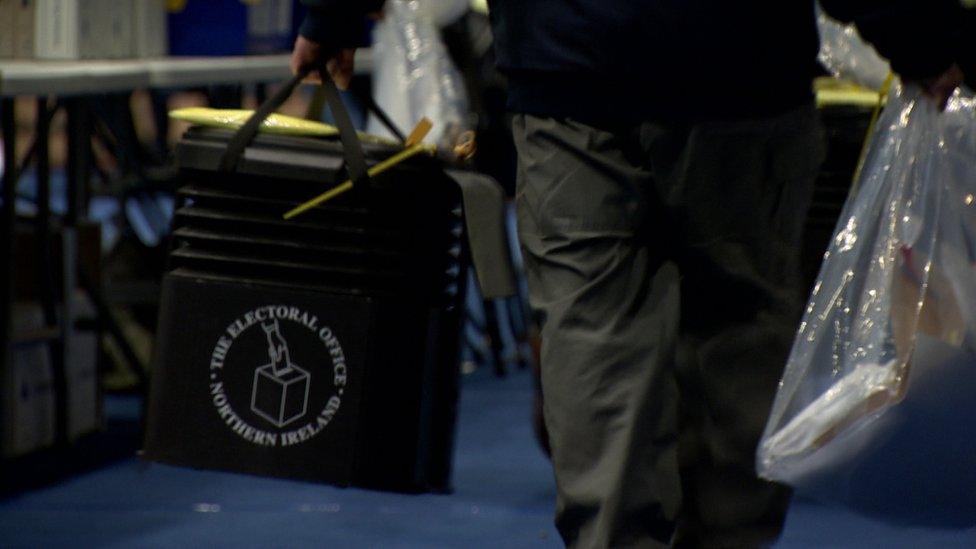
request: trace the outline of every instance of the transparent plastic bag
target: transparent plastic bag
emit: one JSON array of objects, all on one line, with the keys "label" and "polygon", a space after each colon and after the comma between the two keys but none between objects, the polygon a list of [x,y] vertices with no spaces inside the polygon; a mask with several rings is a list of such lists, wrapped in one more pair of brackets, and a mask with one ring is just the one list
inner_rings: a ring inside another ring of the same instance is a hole
[{"label": "transparent plastic bag", "polygon": [[841,23],[828,16],[817,4],[818,25],[821,41],[819,56],[820,62],[833,76],[854,82],[871,90],[881,90],[891,71],[889,62],[881,57],[874,48],[863,40],[854,26]]},{"label": "transparent plastic bag", "polygon": [[[409,132],[424,116],[435,124],[427,141],[452,150],[460,135],[470,128],[467,94],[461,76],[450,58],[437,28],[437,20],[456,18],[458,11],[453,0],[388,0],[384,8],[384,17],[374,30],[373,56],[374,60],[373,85],[376,102],[386,111],[402,132]],[[367,126],[370,134],[389,136],[389,132],[375,118],[371,118]]]},{"label": "transparent plastic bag", "polygon": [[916,89],[897,86],[880,118],[859,182],[859,191],[848,199],[795,340],[757,456],[757,471],[765,478],[790,484],[808,493],[880,510],[900,506],[917,510],[920,505],[976,505],[976,379],[976,102],[957,93],[943,114]]}]

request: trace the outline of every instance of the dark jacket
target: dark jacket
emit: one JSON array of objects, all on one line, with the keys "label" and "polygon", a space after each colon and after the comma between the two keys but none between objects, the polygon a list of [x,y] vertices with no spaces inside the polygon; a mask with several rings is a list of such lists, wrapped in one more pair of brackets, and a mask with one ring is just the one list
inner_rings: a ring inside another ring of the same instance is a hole
[{"label": "dark jacket", "polygon": [[[709,119],[776,114],[811,100],[811,79],[818,71],[816,60],[819,44],[812,0],[490,0],[498,63],[509,78],[509,106],[517,112],[626,124],[639,119]],[[856,22],[867,39],[892,61],[896,70],[909,79],[937,75],[953,64],[959,0],[820,0],[827,11],[839,19]],[[327,0],[306,4],[358,6],[375,5],[382,2]],[[327,19],[326,11],[312,9],[309,21]]]},{"label": "dark jacket", "polygon": [[386,0],[300,0],[309,8],[305,19],[299,31],[302,36],[319,43],[328,50],[335,50],[345,47],[356,47],[363,44],[365,30],[364,17],[369,13],[375,12],[380,10]]}]

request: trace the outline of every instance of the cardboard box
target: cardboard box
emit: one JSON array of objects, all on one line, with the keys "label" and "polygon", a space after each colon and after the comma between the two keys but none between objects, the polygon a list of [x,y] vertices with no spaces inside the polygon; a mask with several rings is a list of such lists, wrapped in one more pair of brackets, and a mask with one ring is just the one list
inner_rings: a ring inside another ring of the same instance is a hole
[{"label": "cardboard box", "polygon": [[104,49],[104,57],[115,59],[128,58],[132,56],[133,42],[133,15],[134,9],[132,0],[121,2],[113,0],[101,0],[109,2],[106,8],[108,28],[106,36],[108,37]]},{"label": "cardboard box", "polygon": [[77,19],[74,23],[79,29],[78,59],[103,59],[111,57],[113,36],[113,23],[116,17],[115,12],[127,3],[108,0],[71,0],[77,5]]},{"label": "cardboard box", "polygon": [[14,41],[13,48],[13,58],[28,59],[35,57],[36,45],[36,20],[37,16],[36,11],[37,6],[35,0],[15,0],[13,8],[13,37]]},{"label": "cardboard box", "polygon": [[12,58],[14,54],[14,48],[15,38],[14,33],[15,29],[14,22],[14,9],[16,0],[0,0],[0,59]]},{"label": "cardboard box", "polygon": [[[18,57],[48,59],[79,59],[81,51],[80,45],[79,0],[25,0],[19,10],[21,21],[18,25],[18,33],[25,33],[17,38],[23,41],[24,46],[31,45],[30,52],[22,50],[17,52]],[[21,38],[30,33],[30,38]]]},{"label": "cardboard box", "polygon": [[[0,395],[4,408],[4,421],[3,438],[0,442],[0,454],[4,457],[17,457],[52,446],[56,439],[56,392],[49,344],[37,338],[46,328],[40,303],[21,301],[14,305],[14,339],[9,351],[10,367],[7,377],[0,384]],[[67,437],[70,442],[100,429],[102,425],[99,382],[97,369],[98,335],[93,332],[75,330],[69,342],[66,365],[67,397]],[[76,292],[73,301],[73,315],[75,319],[90,318],[96,311],[83,292]]]},{"label": "cardboard box", "polygon": [[168,51],[166,0],[133,0],[132,11],[132,56],[138,58],[164,57]]},{"label": "cardboard box", "polygon": [[53,374],[47,345],[41,344],[30,344],[22,341],[30,334],[44,328],[43,314],[39,303],[16,303],[13,310],[14,328],[14,340],[8,352],[9,366],[6,378],[2,380],[1,394],[4,405],[4,427],[1,453],[5,457],[17,457],[53,445],[55,438],[55,426]]},{"label": "cardboard box", "polygon": [[20,46],[14,53],[19,58],[60,59],[68,60],[106,57],[112,40],[110,32],[114,13],[122,9],[126,3],[107,0],[19,0],[16,37]]}]

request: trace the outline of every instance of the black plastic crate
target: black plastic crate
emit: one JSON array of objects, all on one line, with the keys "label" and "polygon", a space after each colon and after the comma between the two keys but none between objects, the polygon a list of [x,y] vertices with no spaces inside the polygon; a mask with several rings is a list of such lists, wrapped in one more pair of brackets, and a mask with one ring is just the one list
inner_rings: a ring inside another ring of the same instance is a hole
[{"label": "black plastic crate", "polygon": [[[336,140],[261,135],[254,139],[233,172],[218,168],[234,132],[193,127],[177,148],[182,181],[174,220],[169,268],[164,278],[145,450],[146,458],[175,464],[404,491],[448,490],[458,385],[458,348],[464,283],[468,266],[461,191],[435,158],[420,156],[358,186],[353,191],[294,220],[284,221],[281,214],[346,178],[343,145]],[[395,153],[396,147],[365,145],[365,157],[371,163]]]}]

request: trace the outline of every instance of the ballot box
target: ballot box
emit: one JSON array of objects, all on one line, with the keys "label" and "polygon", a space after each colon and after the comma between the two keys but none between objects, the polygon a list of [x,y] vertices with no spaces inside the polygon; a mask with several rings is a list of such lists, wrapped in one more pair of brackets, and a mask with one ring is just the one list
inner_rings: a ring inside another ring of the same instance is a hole
[{"label": "ballot box", "polygon": [[[145,449],[147,459],[182,465],[401,491],[443,491],[449,489],[458,386],[458,348],[464,283],[469,263],[461,188],[435,157],[421,154],[355,186],[353,190],[297,218],[285,221],[281,214],[347,178],[344,148],[340,140],[258,134],[231,171],[219,169],[235,131],[197,127],[188,130],[176,150],[181,176],[168,268],[163,278],[158,338],[154,357]],[[371,142],[361,144],[368,165],[390,156],[403,147]]]}]

